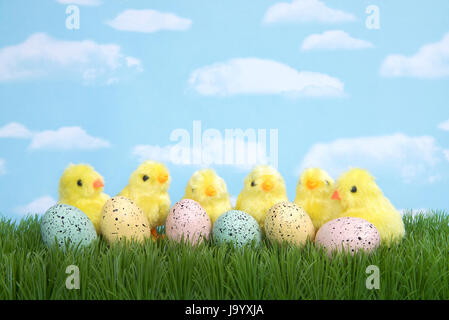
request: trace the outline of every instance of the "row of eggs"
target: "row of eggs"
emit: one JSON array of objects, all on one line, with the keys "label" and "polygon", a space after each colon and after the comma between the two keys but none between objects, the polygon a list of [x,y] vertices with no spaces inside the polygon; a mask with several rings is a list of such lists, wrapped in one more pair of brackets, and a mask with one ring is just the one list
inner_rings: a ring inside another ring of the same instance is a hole
[{"label": "row of eggs", "polygon": [[[305,211],[294,203],[286,202],[281,202],[271,207],[266,217],[263,230],[252,216],[242,211],[234,210],[229,211],[220,216],[213,225],[208,215],[198,202],[190,199],[183,199],[175,204],[171,209],[165,223],[166,238],[179,242],[186,241],[193,245],[197,244],[211,236],[217,244],[232,243],[239,247],[253,243],[258,244],[262,241],[263,231],[269,241],[288,242],[299,246],[303,244],[309,239],[325,249],[330,255],[333,250],[349,250],[352,254],[360,250],[370,252],[380,245],[380,237],[376,228],[366,220],[350,217],[340,218],[330,221],[324,225],[316,232],[311,220]],[[63,204],[57,204],[49,209],[44,215],[41,222],[41,232],[43,240],[48,247],[56,243],[63,248],[67,242],[84,246],[91,244],[98,237],[93,224],[85,214],[75,207]],[[147,238],[152,237],[152,231],[146,217],[140,208],[130,199],[118,196],[108,200],[103,208],[100,220],[101,235],[110,243],[127,239],[142,242]]]}]

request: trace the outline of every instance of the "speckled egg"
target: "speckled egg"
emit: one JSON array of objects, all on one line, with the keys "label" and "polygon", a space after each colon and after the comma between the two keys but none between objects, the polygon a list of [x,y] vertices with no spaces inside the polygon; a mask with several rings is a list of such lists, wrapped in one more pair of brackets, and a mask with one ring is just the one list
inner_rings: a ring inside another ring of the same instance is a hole
[{"label": "speckled egg", "polygon": [[380,234],[374,225],[364,219],[352,217],[343,217],[328,222],[321,227],[317,232],[315,241],[318,245],[322,246],[327,250],[329,255],[336,250],[338,251],[347,250],[353,254],[359,250],[364,250],[367,252],[373,251],[380,243]]},{"label": "speckled egg", "polygon": [[260,243],[262,236],[260,227],[257,221],[251,216],[243,211],[235,210],[231,210],[221,215],[214,223],[212,233],[214,241],[218,244],[221,244],[226,242],[235,244],[236,246],[241,247],[245,245],[250,244],[254,241],[257,245]]},{"label": "speckled egg", "polygon": [[124,197],[118,196],[110,199],[104,205],[100,221],[100,228],[103,235],[108,241],[110,243],[126,239],[131,241],[143,242],[147,238],[151,237],[151,229],[147,218],[141,209],[131,200]]},{"label": "speckled egg", "polygon": [[276,204],[272,207],[270,209],[267,214],[264,227],[267,238],[271,241],[283,242],[285,241],[299,246],[305,243],[307,239],[313,240],[315,235],[315,229],[311,220],[307,213],[300,207],[293,203],[284,201]]},{"label": "speckled egg", "polygon": [[182,239],[189,242],[193,245],[200,243],[204,238],[208,239],[212,229],[211,221],[204,208],[196,201],[189,199],[183,199],[175,204],[171,209],[167,217],[165,227],[167,238],[173,240],[180,242]]},{"label": "speckled egg", "polygon": [[57,204],[46,211],[41,220],[41,233],[44,243],[49,247],[56,243],[59,247],[65,248],[65,243],[69,243],[72,245],[87,246],[97,239],[97,234],[94,226],[90,220],[82,211],[75,207],[63,204]]}]

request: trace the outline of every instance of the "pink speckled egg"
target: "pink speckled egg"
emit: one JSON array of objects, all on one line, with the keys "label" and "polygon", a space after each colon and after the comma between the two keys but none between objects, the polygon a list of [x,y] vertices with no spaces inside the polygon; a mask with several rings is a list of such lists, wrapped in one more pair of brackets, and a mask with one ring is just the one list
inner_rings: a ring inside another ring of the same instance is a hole
[{"label": "pink speckled egg", "polygon": [[352,217],[342,217],[328,222],[321,227],[318,231],[315,238],[315,243],[325,248],[330,256],[333,251],[348,250],[353,255],[359,250],[363,250],[367,252],[371,252],[380,245],[380,234],[374,225],[364,219]]},{"label": "pink speckled egg", "polygon": [[190,242],[193,246],[199,243],[204,239],[202,238],[208,239],[211,232],[212,225],[211,221],[204,208],[197,202],[190,199],[183,199],[175,204],[171,209],[167,217],[165,226],[167,238],[179,242],[183,240]]}]

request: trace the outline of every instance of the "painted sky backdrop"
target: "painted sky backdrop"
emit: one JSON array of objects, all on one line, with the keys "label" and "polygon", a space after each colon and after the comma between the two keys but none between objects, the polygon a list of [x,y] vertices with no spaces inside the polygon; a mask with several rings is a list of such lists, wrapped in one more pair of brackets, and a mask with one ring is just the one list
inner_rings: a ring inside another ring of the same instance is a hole
[{"label": "painted sky backdrop", "polygon": [[[173,203],[182,197],[186,183],[198,166],[172,164],[165,153],[173,143],[169,137],[175,129],[193,130],[193,121],[199,120],[203,130],[215,129],[224,134],[226,129],[278,129],[278,169],[286,180],[289,198],[293,200],[299,174],[304,167],[321,166],[335,177],[351,166],[360,166],[370,170],[385,193],[397,208],[449,209],[449,2],[444,0],[426,1],[339,1],[297,0],[284,2],[263,0],[258,1],[178,0],[149,1],[61,0],[0,0],[0,212],[8,217],[19,218],[29,212],[42,212],[56,200],[59,177],[69,163],[90,163],[105,177],[107,194],[115,195],[126,185],[129,176],[144,157],[166,162],[173,178],[170,193]],[[248,170],[237,165],[212,165],[227,182],[231,195],[238,196]],[[379,28],[369,29],[366,23],[368,6],[378,6]],[[66,21],[74,12],[69,5],[75,5],[79,12],[79,29],[67,28]]]}]

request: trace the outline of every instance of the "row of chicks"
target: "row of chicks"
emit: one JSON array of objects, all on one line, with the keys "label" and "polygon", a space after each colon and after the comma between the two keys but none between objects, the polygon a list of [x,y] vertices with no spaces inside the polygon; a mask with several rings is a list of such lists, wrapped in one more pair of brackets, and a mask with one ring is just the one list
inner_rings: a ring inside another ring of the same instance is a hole
[{"label": "row of chicks", "polygon": [[[294,203],[306,211],[310,217],[316,230],[329,221],[342,217],[362,218],[373,224],[380,233],[381,241],[388,243],[402,238],[405,233],[404,225],[400,214],[383,194],[370,173],[361,169],[352,169],[340,176],[336,182],[323,170],[318,168],[305,169],[298,181]],[[171,202],[168,192],[171,181],[170,173],[164,164],[152,161],[145,161],[131,174],[128,184],[118,195],[131,199],[140,207],[148,219],[153,232],[160,226],[164,225],[171,206]],[[59,192],[59,203],[71,205],[83,211],[93,223],[98,233],[100,233],[100,219],[103,206],[110,197],[103,192],[104,182],[103,177],[88,164],[69,165],[60,179]],[[280,173],[272,166],[258,165],[245,178],[243,188],[239,195],[234,209],[246,212],[256,219],[263,230],[266,215],[271,207],[280,202],[288,201],[285,182]],[[213,169],[203,169],[195,172],[188,182],[183,199],[191,199],[197,201],[206,211],[213,225],[220,215],[233,209],[225,181]]]}]

